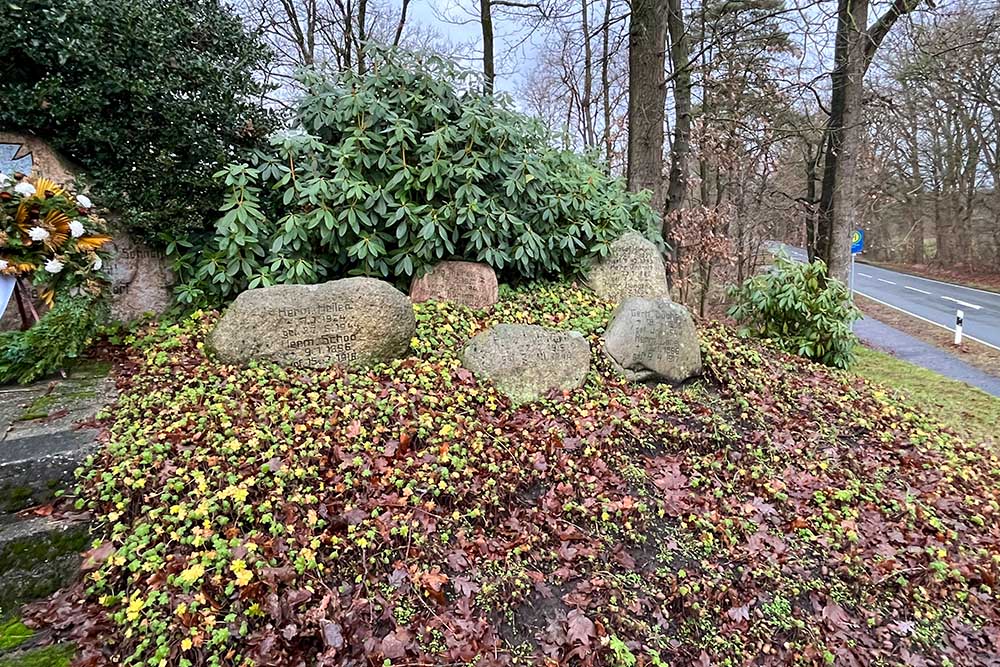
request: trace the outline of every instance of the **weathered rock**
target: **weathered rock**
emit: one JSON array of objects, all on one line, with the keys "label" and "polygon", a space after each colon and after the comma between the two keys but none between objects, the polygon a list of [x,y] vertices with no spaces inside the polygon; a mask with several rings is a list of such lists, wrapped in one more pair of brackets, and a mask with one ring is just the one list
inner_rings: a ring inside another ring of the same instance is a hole
[{"label": "weathered rock", "polygon": [[631,297],[656,298],[670,298],[662,256],[656,245],[637,232],[629,231],[611,244],[609,254],[591,265],[587,274],[587,286],[599,296],[614,303],[619,303]]},{"label": "weathered rock", "polygon": [[285,365],[325,368],[334,365],[365,365],[405,356],[415,333],[415,319],[412,303],[404,294],[386,282],[371,278],[353,277],[315,285],[283,285],[249,290],[239,295],[223,316],[208,338],[209,345],[224,362],[243,363],[253,360],[270,361]]},{"label": "weathered rock", "polygon": [[0,131],[0,171],[10,175],[18,172],[29,175],[46,177],[60,184],[71,185],[75,179],[77,168],[59,154],[45,141],[35,136],[16,132]]},{"label": "weathered rock", "polygon": [[114,319],[127,322],[138,318],[147,313],[159,314],[165,311],[171,303],[174,276],[163,253],[136,240],[120,230],[116,230],[113,236],[112,263],[108,271],[112,284],[111,314]]},{"label": "weathered rock", "polygon": [[413,279],[410,286],[410,297],[413,302],[421,302],[429,300],[446,301],[457,303],[478,309],[485,308],[495,304],[498,298],[498,283],[496,274],[492,267],[481,263],[462,261],[445,261],[437,264],[425,275]]},{"label": "weathered rock", "polygon": [[701,373],[702,364],[698,335],[691,316],[686,308],[667,299],[630,298],[620,304],[613,314],[603,338],[604,349],[615,368],[631,381],[666,381],[672,383],[680,383]]},{"label": "weathered rock", "polygon": [[532,325],[499,324],[470,340],[463,353],[463,365],[470,370],[493,381],[499,390],[517,403],[532,401],[553,389],[571,390],[582,386],[590,367],[590,345],[581,333],[573,331],[555,331]]}]

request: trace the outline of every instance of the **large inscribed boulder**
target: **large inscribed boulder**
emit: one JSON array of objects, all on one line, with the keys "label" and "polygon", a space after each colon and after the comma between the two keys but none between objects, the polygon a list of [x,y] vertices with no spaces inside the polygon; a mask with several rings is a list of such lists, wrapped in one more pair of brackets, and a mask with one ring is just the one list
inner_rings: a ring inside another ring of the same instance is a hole
[{"label": "large inscribed boulder", "polygon": [[499,324],[472,338],[463,351],[462,365],[477,374],[493,381],[499,390],[517,403],[529,402],[538,398],[553,389],[570,390],[581,387],[590,367],[590,345],[581,333],[573,331],[555,331],[534,325]]},{"label": "large inscribed boulder", "polygon": [[463,261],[444,261],[437,264],[425,275],[413,279],[410,286],[410,298],[415,303],[429,300],[446,301],[457,303],[477,309],[485,308],[494,305],[498,298],[498,282],[494,269],[486,264]]},{"label": "large inscribed boulder", "polygon": [[632,381],[664,381],[677,384],[701,373],[702,365],[698,335],[692,317],[685,307],[665,299],[631,298],[620,304],[613,314],[603,338],[604,348],[616,370]]},{"label": "large inscribed boulder", "polygon": [[313,285],[283,285],[248,290],[239,295],[220,320],[208,339],[209,345],[224,362],[243,363],[253,360],[270,361],[284,365],[324,368],[333,365],[351,366],[371,364],[405,356],[415,333],[415,317],[411,302],[404,294],[386,282],[372,278],[354,277]]},{"label": "large inscribed boulder", "polygon": [[657,298],[670,296],[666,278],[665,267],[662,256],[656,245],[635,231],[629,231],[611,244],[609,254],[593,263],[589,269],[586,282],[589,288],[599,296],[614,303],[619,303],[631,297]]}]

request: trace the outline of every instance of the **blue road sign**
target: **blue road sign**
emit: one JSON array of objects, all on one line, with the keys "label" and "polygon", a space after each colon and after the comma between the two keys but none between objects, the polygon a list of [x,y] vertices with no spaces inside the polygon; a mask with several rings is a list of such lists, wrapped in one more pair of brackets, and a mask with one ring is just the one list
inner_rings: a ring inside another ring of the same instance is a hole
[{"label": "blue road sign", "polygon": [[860,229],[856,229],[852,236],[851,254],[856,254],[862,252],[864,247],[864,230]]}]

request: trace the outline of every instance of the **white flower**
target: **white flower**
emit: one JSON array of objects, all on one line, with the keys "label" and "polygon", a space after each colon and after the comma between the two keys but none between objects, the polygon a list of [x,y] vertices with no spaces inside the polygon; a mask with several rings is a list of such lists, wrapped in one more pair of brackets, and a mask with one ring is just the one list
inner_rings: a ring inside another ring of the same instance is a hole
[{"label": "white flower", "polygon": [[83,224],[77,220],[72,220],[69,225],[70,233],[73,238],[78,238],[82,236],[85,232]]},{"label": "white flower", "polygon": [[37,226],[32,228],[27,232],[30,238],[35,241],[43,241],[49,238],[50,234],[46,229]]},{"label": "white flower", "polygon": [[92,201],[86,196],[81,194],[76,196],[76,200],[79,206],[85,209],[89,209],[93,207]]},{"label": "white flower", "polygon": [[45,269],[47,272],[55,274],[60,272],[64,268],[64,263],[56,259],[50,259],[45,265]]},{"label": "white flower", "polygon": [[9,266],[9,263],[5,260],[0,260],[0,271],[6,270]]},{"label": "white flower", "polygon": [[15,187],[15,192],[24,197],[28,197],[33,196],[36,192],[36,188],[32,184],[25,182],[20,182]]},{"label": "white flower", "polygon": [[94,261],[92,266],[93,270],[97,271],[101,270],[103,266],[103,262],[100,256],[97,256]]}]

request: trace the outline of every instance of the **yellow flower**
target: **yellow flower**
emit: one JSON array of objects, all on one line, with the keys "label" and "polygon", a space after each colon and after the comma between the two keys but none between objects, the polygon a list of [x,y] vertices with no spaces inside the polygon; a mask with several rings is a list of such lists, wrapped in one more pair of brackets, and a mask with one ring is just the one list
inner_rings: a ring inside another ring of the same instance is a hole
[{"label": "yellow flower", "polygon": [[230,568],[236,577],[236,584],[239,586],[245,586],[249,584],[253,577],[253,572],[247,569],[246,562],[242,559],[236,559],[230,564]]},{"label": "yellow flower", "polygon": [[182,650],[187,651],[191,649],[193,644],[191,638],[184,638],[181,642],[181,646]]},{"label": "yellow flower", "polygon": [[235,486],[229,486],[220,494],[222,498],[231,498],[240,503],[244,503],[248,495],[247,489]]},{"label": "yellow flower", "polygon": [[177,576],[177,580],[183,584],[191,585],[199,581],[205,573],[205,567],[199,563],[195,563],[183,571]]},{"label": "yellow flower", "polygon": [[137,620],[144,606],[145,602],[136,592],[130,599],[126,611],[126,619],[132,622]]}]

